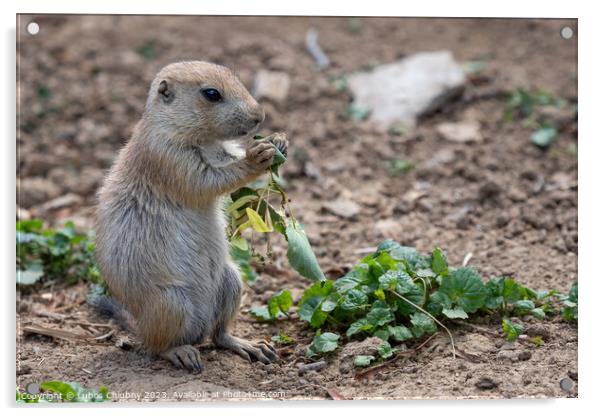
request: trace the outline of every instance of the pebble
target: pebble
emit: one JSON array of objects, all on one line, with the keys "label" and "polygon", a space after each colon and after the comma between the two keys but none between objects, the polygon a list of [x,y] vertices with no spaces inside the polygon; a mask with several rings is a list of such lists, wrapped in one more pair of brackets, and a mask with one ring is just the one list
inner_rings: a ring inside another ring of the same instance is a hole
[{"label": "pebble", "polygon": [[360,206],[352,200],[343,198],[340,198],[333,201],[325,203],[323,207],[332,213],[342,218],[349,219],[355,217],[360,211]]},{"label": "pebble", "polygon": [[489,377],[481,377],[475,384],[476,387],[483,390],[490,390],[495,388],[499,386],[499,382],[496,381]]}]

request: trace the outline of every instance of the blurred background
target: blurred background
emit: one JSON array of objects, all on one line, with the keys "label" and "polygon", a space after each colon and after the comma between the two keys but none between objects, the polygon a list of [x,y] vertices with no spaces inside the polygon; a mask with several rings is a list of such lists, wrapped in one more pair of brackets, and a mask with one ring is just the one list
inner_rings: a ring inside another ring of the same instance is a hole
[{"label": "blurred background", "polygon": [[[339,276],[386,237],[427,252],[437,245],[447,250],[451,265],[458,265],[468,252],[484,276],[505,274],[536,288],[554,287],[566,293],[577,273],[577,20],[397,18],[246,17],[20,15],[18,30],[18,215],[23,219],[39,217],[52,225],[72,220],[81,231],[93,228],[95,194],[115,156],[128,139],[143,110],[150,82],[163,65],[180,60],[207,60],[231,67],[264,107],[267,116],[261,132],[287,131],[290,141],[289,160],[282,170],[295,213],[305,226],[322,268],[329,277]],[[275,241],[275,262],[260,270],[253,301],[259,303],[284,284],[301,289],[304,285],[285,262],[285,244]],[[26,25],[33,20],[39,24],[39,34],[28,35]],[[404,102],[411,107],[403,118],[394,120]],[[568,355],[565,363],[575,363],[576,356]],[[379,115],[394,115],[384,123]],[[450,54],[422,55],[443,50]],[[416,86],[410,97],[403,93]]]}]

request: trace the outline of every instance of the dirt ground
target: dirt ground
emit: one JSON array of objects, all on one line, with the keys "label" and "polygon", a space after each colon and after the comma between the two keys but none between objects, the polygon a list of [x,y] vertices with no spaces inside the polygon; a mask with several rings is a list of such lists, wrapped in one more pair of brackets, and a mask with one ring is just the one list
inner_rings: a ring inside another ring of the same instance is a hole
[{"label": "dirt ground", "polygon": [[[503,122],[505,95],[519,87],[546,90],[574,105],[577,101],[577,39],[562,40],[559,29],[568,25],[577,33],[576,21],[476,19],[351,19],[347,18],[52,16],[21,16],[22,24],[35,19],[41,26],[40,34],[31,37],[18,28],[19,109],[18,170],[21,208],[52,223],[73,219],[82,230],[92,227],[95,192],[120,147],[125,143],[141,113],[151,78],[165,63],[185,59],[203,59],[231,66],[250,89],[258,69],[284,71],[291,77],[290,97],[282,104],[262,101],[267,114],[262,132],[286,131],[291,141],[290,158],[283,170],[295,213],[303,223],[327,277],[337,278],[386,237],[428,252],[436,245],[446,249],[451,265],[459,265],[467,253],[473,253],[470,263],[488,277],[504,274],[534,288],[566,291],[577,278],[577,122],[561,110],[548,115],[561,125],[557,141],[545,152],[528,143],[532,128],[519,121]],[[275,262],[261,271],[258,282],[246,290],[235,334],[251,339],[268,338],[282,329],[299,341],[297,348],[281,348],[281,364],[248,363],[228,352],[201,345],[206,369],[195,376],[138,352],[136,342],[115,345],[127,335],[116,327],[95,327],[98,335],[115,328],[115,334],[96,344],[17,334],[17,386],[52,378],[79,382],[91,388],[104,383],[118,400],[234,400],[252,397],[283,399],[454,398],[577,397],[577,326],[555,318],[544,322],[524,319],[527,332],[544,336],[540,347],[524,342],[508,344],[498,335],[500,323],[486,319],[470,321],[490,333],[465,326],[452,326],[457,345],[471,356],[454,359],[443,332],[415,355],[400,359],[370,377],[358,378],[344,366],[345,356],[341,349],[326,359],[327,366],[319,371],[299,372],[312,331],[294,320],[281,320],[272,324],[257,324],[247,311],[251,306],[264,304],[273,292],[287,287],[298,297],[307,283],[288,267],[283,241],[275,242]],[[438,112],[422,119],[415,131],[400,136],[376,131],[369,123],[350,120],[345,114],[351,96],[335,88],[331,79],[417,52],[449,49],[459,62],[479,60],[488,64],[483,72],[471,78],[463,95]],[[55,281],[18,294],[18,327],[30,323],[86,333],[77,321],[104,323],[86,307],[87,285],[68,286]],[[440,138],[435,127],[443,121],[478,120],[484,140],[477,143],[454,143]],[[319,72],[303,44],[309,27],[318,29],[319,41],[331,61],[331,68]],[[348,219],[331,214],[324,204],[341,197],[358,203],[360,214]],[[395,157],[412,162],[416,169],[396,176],[387,175],[383,160]],[[52,210],[43,203],[66,194],[72,194],[70,206]],[[569,377],[574,385],[563,391],[560,381]]]}]

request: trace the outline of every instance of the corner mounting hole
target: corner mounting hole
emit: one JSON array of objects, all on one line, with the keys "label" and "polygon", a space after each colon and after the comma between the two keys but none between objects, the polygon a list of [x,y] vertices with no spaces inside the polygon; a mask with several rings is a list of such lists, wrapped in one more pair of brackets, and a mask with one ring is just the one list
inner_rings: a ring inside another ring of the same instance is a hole
[{"label": "corner mounting hole", "polygon": [[39,32],[40,28],[38,23],[34,22],[31,22],[27,24],[26,28],[27,32],[31,35],[37,35]]},{"label": "corner mounting hole", "polygon": [[567,40],[572,38],[573,36],[573,31],[571,27],[566,26],[561,29],[560,34],[562,38]]}]

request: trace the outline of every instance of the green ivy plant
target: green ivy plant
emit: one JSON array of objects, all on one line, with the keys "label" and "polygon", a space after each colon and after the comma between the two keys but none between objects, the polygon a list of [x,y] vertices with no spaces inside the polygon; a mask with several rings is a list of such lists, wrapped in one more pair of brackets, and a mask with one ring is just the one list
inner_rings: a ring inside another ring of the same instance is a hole
[{"label": "green ivy plant", "polygon": [[[380,244],[375,252],[365,257],[345,275],[333,281],[329,280],[316,282],[306,289],[297,305],[297,316],[316,330],[316,334],[305,354],[310,357],[333,351],[342,337],[346,340],[375,336],[382,340],[378,350],[378,359],[390,358],[396,351],[394,345],[410,340],[416,340],[434,333],[441,327],[449,334],[454,352],[453,337],[443,322],[468,319],[472,316],[498,313],[501,317],[503,330],[508,341],[515,341],[524,329],[510,318],[530,315],[542,320],[552,312],[554,300],[559,299],[556,291],[537,291],[519,284],[513,279],[506,277],[495,277],[486,282],[476,269],[468,267],[450,268],[441,248],[435,248],[430,255],[423,255],[414,248],[402,246],[391,240],[386,240]],[[260,321],[270,321],[289,315],[293,303],[287,290],[282,290],[271,297],[266,307],[253,308],[251,312]],[[559,298],[565,304],[565,317],[570,317],[573,310],[576,319],[576,284],[568,296]],[[377,360],[375,356],[357,356],[355,362],[358,367],[367,366]]]},{"label": "green ivy plant", "polygon": [[94,258],[94,245],[92,233],[85,234],[76,231],[73,223],[69,222],[60,228],[44,228],[43,220],[37,219],[16,221],[17,283],[21,285],[30,285],[35,283],[44,276],[51,278],[61,278],[71,284],[84,280],[98,283],[102,280]]}]

